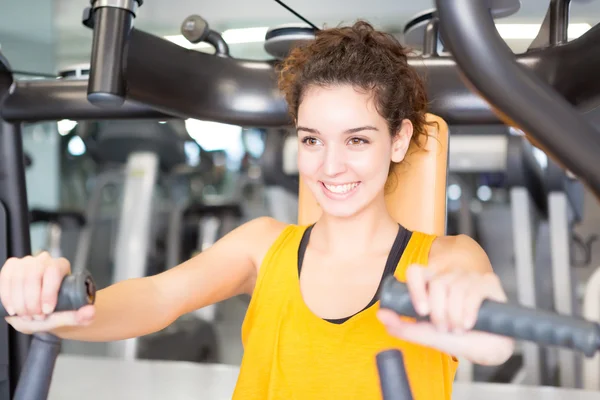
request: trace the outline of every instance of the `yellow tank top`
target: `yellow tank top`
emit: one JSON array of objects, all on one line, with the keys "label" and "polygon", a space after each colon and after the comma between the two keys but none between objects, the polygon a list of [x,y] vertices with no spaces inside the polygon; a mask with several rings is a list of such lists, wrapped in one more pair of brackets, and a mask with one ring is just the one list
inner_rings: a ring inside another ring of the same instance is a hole
[{"label": "yellow tank top", "polygon": [[[400,349],[403,353],[408,377],[415,400],[450,400],[452,392],[452,384],[457,366],[456,359],[439,351],[391,337],[376,317],[379,302],[355,315],[341,324],[332,323],[317,316],[304,303],[299,284],[298,269],[298,250],[306,226],[290,225],[281,234],[267,253],[261,266],[253,295],[242,326],[242,339],[244,354],[233,399],[290,400],[344,399],[369,400],[382,398],[375,357],[378,352],[393,348]],[[427,265],[429,250],[435,236],[414,231],[395,271],[396,278],[405,282],[405,270],[412,263]]]}]

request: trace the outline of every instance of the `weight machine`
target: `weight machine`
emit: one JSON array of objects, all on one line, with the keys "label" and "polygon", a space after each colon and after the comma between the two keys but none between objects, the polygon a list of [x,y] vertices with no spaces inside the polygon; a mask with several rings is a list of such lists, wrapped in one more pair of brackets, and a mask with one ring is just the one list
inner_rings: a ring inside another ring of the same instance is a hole
[{"label": "weight machine", "polygon": [[[14,81],[8,61],[0,55],[0,90],[1,108],[0,153],[0,262],[9,257],[22,257],[31,253],[20,126],[21,122],[68,119],[152,118],[161,119],[189,117],[257,127],[278,127],[290,124],[285,103],[276,90],[274,72],[275,60],[262,62],[232,59],[216,34],[205,28],[207,41],[216,44],[216,55],[193,52],[134,28],[133,21],[142,0],[120,2],[93,0],[91,8],[84,13],[84,21],[94,32],[89,79]],[[567,43],[568,0],[551,0],[545,26],[536,40],[536,52],[514,55],[500,38],[494,26],[490,10],[494,4],[477,0],[437,0],[437,16],[426,31],[428,41],[439,33],[454,57],[439,55],[434,51],[409,61],[418,73],[425,75],[433,112],[452,124],[505,124],[516,125],[591,189],[596,195],[600,195],[600,175],[594,171],[595,158],[600,152],[600,135],[588,122],[596,113],[587,108],[600,94],[600,81],[594,79],[600,60],[594,45],[600,38],[600,30],[593,29],[577,40]],[[35,334],[32,339],[9,328],[2,319],[0,333],[0,398],[46,399],[60,340],[48,334]],[[477,328],[550,345],[563,345],[592,355],[598,347],[598,326],[590,322],[488,303]],[[64,307],[74,308],[94,301],[94,285],[88,274],[71,275],[80,302],[71,302]],[[512,313],[529,318],[543,318],[558,330],[521,330],[509,317]],[[389,380],[389,364],[398,361],[397,357],[378,356],[384,391],[399,379]],[[402,313],[411,313],[397,306],[395,300],[385,304],[383,296],[402,290],[391,282],[382,295],[382,303]],[[236,81],[241,90],[232,93],[224,82]],[[410,392],[396,386],[391,393],[404,394],[407,400]],[[67,284],[61,293],[70,293]],[[563,140],[567,131],[570,140]]]}]

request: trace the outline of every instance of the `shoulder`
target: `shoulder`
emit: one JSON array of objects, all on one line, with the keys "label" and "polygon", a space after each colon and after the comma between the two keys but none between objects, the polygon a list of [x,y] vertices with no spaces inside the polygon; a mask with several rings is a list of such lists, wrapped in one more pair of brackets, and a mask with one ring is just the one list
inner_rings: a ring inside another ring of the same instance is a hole
[{"label": "shoulder", "polygon": [[262,260],[271,247],[285,231],[290,229],[295,226],[282,222],[267,216],[257,218],[247,222],[238,228],[237,242],[247,250],[251,256],[254,264],[257,270],[262,263]]},{"label": "shoulder", "polygon": [[445,269],[450,268],[454,269],[459,268],[483,272],[492,272],[492,267],[489,258],[481,246],[475,240],[468,236],[462,235],[436,236],[432,243],[429,256],[429,265],[438,269]]}]

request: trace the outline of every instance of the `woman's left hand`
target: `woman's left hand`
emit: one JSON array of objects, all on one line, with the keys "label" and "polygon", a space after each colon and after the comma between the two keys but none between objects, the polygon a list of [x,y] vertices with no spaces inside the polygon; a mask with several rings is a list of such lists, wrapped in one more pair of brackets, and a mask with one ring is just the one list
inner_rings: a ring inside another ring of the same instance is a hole
[{"label": "woman's left hand", "polygon": [[436,268],[412,266],[406,270],[406,283],[415,309],[419,315],[430,317],[428,322],[416,322],[402,318],[390,310],[382,309],[378,311],[378,317],[392,336],[439,350],[457,357],[462,357],[474,363],[482,365],[498,365],[507,361],[514,351],[514,340],[509,338],[482,332],[473,331],[479,309],[483,300],[487,299],[503,302],[507,299],[497,275],[491,272],[484,272],[452,269],[436,272]]}]

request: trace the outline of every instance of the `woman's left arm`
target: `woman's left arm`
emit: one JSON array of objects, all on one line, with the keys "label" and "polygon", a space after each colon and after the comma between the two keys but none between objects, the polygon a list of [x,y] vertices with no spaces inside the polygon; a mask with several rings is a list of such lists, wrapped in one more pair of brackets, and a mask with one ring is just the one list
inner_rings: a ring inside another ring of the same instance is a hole
[{"label": "woman's left arm", "polygon": [[412,301],[417,312],[421,315],[429,315],[429,322],[420,322],[408,321],[389,310],[378,310],[378,316],[390,334],[401,339],[421,344],[481,365],[498,365],[507,361],[514,351],[514,340],[508,338],[486,333],[473,331],[480,305],[484,299],[506,302],[506,295],[498,277],[494,272],[489,259],[479,244],[466,235],[437,237],[432,245],[427,266],[413,265],[406,270],[406,281]]}]

